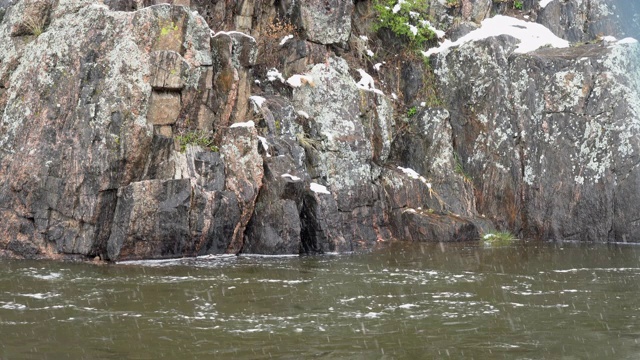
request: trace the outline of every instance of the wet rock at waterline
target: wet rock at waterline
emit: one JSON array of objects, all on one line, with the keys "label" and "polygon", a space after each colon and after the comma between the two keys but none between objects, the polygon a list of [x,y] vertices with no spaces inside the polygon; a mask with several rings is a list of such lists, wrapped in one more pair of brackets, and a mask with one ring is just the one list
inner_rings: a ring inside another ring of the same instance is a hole
[{"label": "wet rock at waterline", "polygon": [[[395,239],[414,241],[471,241],[495,227],[531,238],[637,241],[637,168],[639,105],[638,44],[631,40],[591,39],[597,29],[611,30],[617,37],[633,31],[632,21],[615,28],[601,22],[577,34],[559,31],[572,4],[549,3],[546,9],[532,6],[515,15],[537,19],[561,36],[592,43],[568,48],[518,52],[520,40],[505,34],[451,48],[429,58],[436,77],[420,75],[430,70],[415,51],[398,56],[375,52],[386,46],[365,24],[373,18],[371,5],[341,1],[270,4],[248,0],[228,8],[224,2],[207,5],[197,1],[152,5],[148,2],[34,1],[0,2],[0,255],[38,259],[72,256],[117,260],[229,253],[295,254],[352,251]],[[490,14],[488,2],[464,2],[464,8],[451,9],[439,4],[429,8],[437,26],[457,37],[470,34]],[[394,42],[389,48],[402,49],[401,37],[384,37]],[[587,12],[581,15],[596,22],[602,16]]]}]

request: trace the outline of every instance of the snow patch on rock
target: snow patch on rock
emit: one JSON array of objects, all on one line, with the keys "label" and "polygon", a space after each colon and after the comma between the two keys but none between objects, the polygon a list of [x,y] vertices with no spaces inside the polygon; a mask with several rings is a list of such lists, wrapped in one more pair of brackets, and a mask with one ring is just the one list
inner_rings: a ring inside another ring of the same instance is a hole
[{"label": "snow patch on rock", "polygon": [[554,0],[540,0],[539,4],[540,8],[545,8],[548,4],[552,2]]},{"label": "snow patch on rock", "polygon": [[293,87],[299,87],[303,85],[301,84],[308,84],[313,86],[314,83],[312,77],[311,77],[307,75],[301,75],[297,74],[290,77],[286,80],[287,84],[288,84]]},{"label": "snow patch on rock", "polygon": [[250,127],[255,127],[255,123],[253,121],[249,121],[247,122],[241,122],[235,123],[230,126],[230,128]]},{"label": "snow patch on rock", "polygon": [[508,16],[498,15],[491,18],[483,20],[480,28],[475,30],[453,42],[447,39],[438,47],[432,48],[425,52],[422,52],[424,56],[430,56],[437,53],[446,53],[450,48],[462,45],[466,43],[502,35],[510,35],[520,40],[520,45],[516,48],[515,53],[527,53],[538,49],[544,46],[551,46],[557,48],[564,48],[569,47],[569,42],[556,36],[547,28],[543,25],[514,18]]},{"label": "snow patch on rock", "polygon": [[288,178],[293,181],[301,181],[301,178],[287,173],[283,174],[282,173],[281,177],[286,178]]},{"label": "snow patch on rock", "polygon": [[310,184],[310,190],[316,193],[325,194],[330,194],[330,193],[325,186],[312,182]]},{"label": "snow patch on rock", "polygon": [[374,80],[372,76],[371,76],[363,70],[361,69],[357,69],[358,73],[360,74],[361,78],[357,83],[358,88],[368,91],[374,92],[380,94],[380,95],[384,95],[381,91],[375,88]]}]

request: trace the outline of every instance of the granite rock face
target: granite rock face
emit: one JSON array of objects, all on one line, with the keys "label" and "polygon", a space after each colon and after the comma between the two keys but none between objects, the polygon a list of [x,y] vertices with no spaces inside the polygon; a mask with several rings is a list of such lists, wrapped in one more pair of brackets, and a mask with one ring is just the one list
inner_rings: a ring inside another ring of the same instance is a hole
[{"label": "granite rock face", "polygon": [[113,259],[193,255],[202,252],[202,246],[227,251],[225,246],[210,246],[211,239],[197,239],[208,232],[226,232],[220,228],[236,226],[212,226],[214,219],[199,220],[192,210],[198,208],[205,213],[223,212],[225,219],[236,225],[243,223],[237,194],[223,187],[209,188],[207,181],[199,182],[202,176],[182,171],[186,162],[203,164],[209,149],[188,152],[186,156],[175,150],[173,134],[191,131],[185,123],[185,104],[198,90],[212,64],[210,30],[202,18],[194,15],[187,8],[162,5],[145,8],[135,12],[113,12],[97,4],[62,3],[51,10],[51,22],[42,34],[24,34],[14,31],[26,13],[17,10],[32,3],[20,3],[9,9],[2,23],[1,76],[3,83],[3,116],[0,126],[1,138],[0,177],[2,181],[0,200],[3,221],[1,227],[3,247],[15,240],[27,243],[34,251],[24,256],[53,256],[57,254],[75,254]]},{"label": "granite rock face", "polygon": [[331,44],[337,44],[346,42],[349,38],[351,30],[351,16],[354,7],[352,1],[348,0],[328,0],[326,1],[308,1],[298,2],[299,22],[302,26],[307,37],[311,41],[326,45]]},{"label": "granite rock face", "polygon": [[526,0],[521,10],[488,0],[462,0],[456,8],[433,0],[425,10],[436,25],[455,39],[474,29],[491,13],[507,13],[543,23],[558,35],[579,44],[567,49],[543,49],[524,54],[514,53],[519,41],[506,34],[455,47],[431,58],[431,68],[413,52],[390,54],[390,49],[402,49],[402,37],[377,36],[369,30],[375,14],[367,1],[178,1],[0,0],[0,256],[31,258],[99,257],[111,261],[230,253],[309,254],[366,249],[393,239],[413,241],[471,241],[499,227],[525,238],[639,242],[638,171],[640,116],[640,50],[637,42],[600,39],[600,35],[628,36],[639,33],[637,21],[616,15],[638,10],[635,4],[613,0],[554,0],[541,9],[537,1]]},{"label": "granite rock face", "polygon": [[[604,43],[565,49],[543,49],[527,54],[513,54],[513,37],[498,37],[459,47],[454,52],[440,55],[436,69],[443,89],[445,101],[451,114],[451,122],[458,152],[470,174],[477,190],[476,198],[478,211],[497,223],[512,229],[519,229],[526,238],[553,239],[578,239],[594,241],[638,241],[634,222],[637,212],[625,199],[635,199],[638,189],[633,179],[637,176],[638,132],[638,62],[640,48],[637,43]],[[481,99],[494,98],[490,103]]]}]

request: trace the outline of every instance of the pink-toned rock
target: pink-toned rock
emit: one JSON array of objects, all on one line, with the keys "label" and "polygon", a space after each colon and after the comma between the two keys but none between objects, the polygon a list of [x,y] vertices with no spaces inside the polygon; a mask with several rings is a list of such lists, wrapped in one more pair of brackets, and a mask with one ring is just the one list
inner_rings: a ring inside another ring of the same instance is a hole
[{"label": "pink-toned rock", "polygon": [[180,94],[172,92],[158,92],[154,91],[151,96],[149,108],[147,116],[147,123],[154,125],[170,125],[175,123],[180,113]]},{"label": "pink-toned rock", "polygon": [[[150,177],[158,177],[160,181],[173,176],[170,166],[172,140],[162,136],[154,137],[152,129],[146,122],[146,114],[159,123],[175,123],[180,107],[179,92],[170,96],[170,105],[152,98],[150,54],[165,25],[173,23],[174,27],[164,29],[168,37],[178,23],[182,39],[192,39],[188,44],[182,45],[192,56],[190,65],[211,63],[208,26],[184,7],[156,6],[135,12],[114,12],[102,6],[89,5],[83,6],[63,0],[52,13],[50,29],[33,39],[25,49],[24,39],[9,36],[9,31],[0,31],[0,86],[2,90],[0,97],[0,217],[0,249],[14,253],[20,257],[55,257],[57,253],[97,256],[108,259],[107,250],[119,190]],[[24,4],[20,2],[0,21],[0,27],[13,26]],[[65,16],[69,6],[73,6],[78,16]]]},{"label": "pink-toned rock", "polygon": [[51,9],[51,4],[49,1],[41,0],[31,0],[22,2],[21,5],[23,6],[21,20],[13,25],[11,29],[11,36],[40,35],[45,29],[49,21],[49,13]]},{"label": "pink-toned rock", "polygon": [[185,83],[185,79],[188,75],[189,65],[179,54],[173,51],[157,51],[152,53],[150,57],[151,67],[151,85],[154,89],[167,90],[179,90],[183,88]]},{"label": "pink-toned rock", "polygon": [[240,220],[235,227],[232,241],[227,249],[227,253],[237,253],[242,250],[244,243],[244,235],[245,229],[252,215],[255,206],[255,202],[262,184],[264,174],[262,157],[258,152],[258,140],[255,127],[250,126],[231,127],[223,139],[220,152],[225,162],[225,169],[226,179],[225,188],[234,193],[238,201],[241,212]]},{"label": "pink-toned rock", "polygon": [[[216,60],[212,80],[212,89],[211,93],[212,99],[211,109],[213,113],[215,128],[225,128],[234,122],[243,122],[247,112],[248,100],[251,90],[250,67],[255,64],[257,55],[257,45],[254,37],[238,32],[218,32],[211,40],[212,52]],[[223,131],[218,131],[215,139],[219,141],[223,135]]]},{"label": "pink-toned rock", "polygon": [[171,126],[154,126],[154,128],[155,134],[169,138],[171,138],[173,135],[173,131]]}]

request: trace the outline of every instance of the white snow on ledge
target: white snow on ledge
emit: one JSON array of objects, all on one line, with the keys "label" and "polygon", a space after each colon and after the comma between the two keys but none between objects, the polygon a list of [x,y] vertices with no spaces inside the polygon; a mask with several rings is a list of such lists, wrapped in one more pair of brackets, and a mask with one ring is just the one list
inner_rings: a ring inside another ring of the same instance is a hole
[{"label": "white snow on ledge", "polygon": [[415,179],[419,179],[420,175],[414,170],[410,168],[405,168],[400,166],[396,167],[401,170],[404,173],[411,178]]},{"label": "white snow on ledge", "polygon": [[[264,97],[254,95],[249,97],[249,98],[257,107],[257,108],[261,108],[263,104],[266,100]],[[254,108],[255,111],[258,112],[256,108]]]},{"label": "white snow on ledge", "polygon": [[281,177],[286,178],[288,178],[292,180],[293,181],[300,181],[301,179],[302,178],[286,173],[284,174],[282,174]]},{"label": "white snow on ledge", "polygon": [[437,38],[439,39],[444,38],[446,34],[445,32],[434,27],[429,21],[424,20],[420,22],[422,22],[423,26],[425,26],[431,31],[436,34]]},{"label": "white snow on ledge", "polygon": [[297,74],[288,78],[286,81],[291,87],[299,87],[303,85],[301,84],[307,84],[313,86],[314,82],[311,76],[305,75],[301,75]]},{"label": "white snow on ledge", "polygon": [[230,128],[248,127],[255,127],[255,123],[253,121],[249,121],[247,122],[243,122],[235,123],[230,126]]},{"label": "white snow on ledge", "polygon": [[433,188],[431,183],[427,181],[427,179],[419,174],[414,170],[410,168],[406,168],[399,166],[396,167],[400,170],[410,178],[418,180],[424,183],[429,189]]},{"label": "white snow on ledge", "polygon": [[638,39],[637,41],[636,39],[631,37],[627,37],[627,38],[622,39],[618,41],[617,40],[617,44],[633,44],[638,43]]},{"label": "white snow on ledge", "polygon": [[293,35],[289,34],[290,35],[287,35],[280,41],[279,46],[281,46],[285,45],[287,41],[293,38]]},{"label": "white snow on ledge", "polygon": [[541,24],[525,21],[511,17],[500,15],[491,18],[483,20],[480,28],[473,31],[454,42],[447,39],[438,47],[432,48],[425,52],[423,50],[423,55],[428,57],[433,54],[443,52],[453,47],[467,43],[491,37],[503,35],[510,35],[521,41],[514,53],[525,53],[533,51],[541,47],[549,45],[558,48],[564,48],[569,47],[569,42],[560,38],[555,35],[547,28]]},{"label": "white snow on ledge", "polygon": [[312,182],[310,184],[310,190],[316,193],[326,194],[330,194],[330,193],[325,186]]},{"label": "white snow on ledge", "polygon": [[266,138],[265,138],[261,136],[257,136],[260,141],[263,148],[266,154],[266,157],[271,157],[271,156],[268,152],[269,146]]},{"label": "white snow on ledge", "polygon": [[356,83],[357,87],[363,90],[370,91],[384,96],[383,92],[375,88],[374,80],[372,76],[371,76],[363,70],[361,69],[357,69],[356,71],[361,75],[361,79]]},{"label": "white snow on ledge", "polygon": [[245,33],[237,31],[219,31],[212,35],[212,37],[217,37],[217,36],[222,34],[227,35],[237,34],[253,39],[254,43],[256,41],[254,37]]},{"label": "white snow on ledge", "polygon": [[548,4],[552,2],[554,0],[540,0],[539,4],[540,8],[545,8]]},{"label": "white snow on ledge", "polygon": [[270,81],[280,80],[283,84],[285,82],[284,78],[283,78],[281,73],[275,68],[271,68],[273,69],[268,70],[267,75],[267,79]]},{"label": "white snow on ledge", "polygon": [[616,37],[608,35],[610,36],[603,36],[601,39],[605,44],[610,45],[633,44],[638,43],[638,42],[635,38],[629,37],[619,40]]}]

